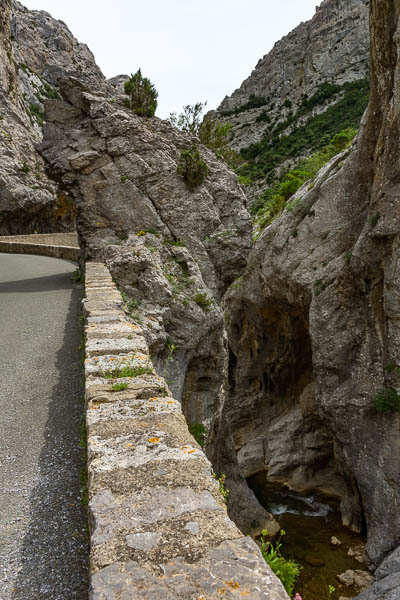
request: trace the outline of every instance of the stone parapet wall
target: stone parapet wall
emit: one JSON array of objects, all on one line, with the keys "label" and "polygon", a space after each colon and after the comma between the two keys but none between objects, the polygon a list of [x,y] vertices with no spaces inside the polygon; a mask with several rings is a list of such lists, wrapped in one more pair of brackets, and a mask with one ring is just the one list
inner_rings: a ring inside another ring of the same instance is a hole
[{"label": "stone parapet wall", "polygon": [[242,534],[228,517],[218,482],[213,478],[211,465],[199,446],[189,432],[179,402],[171,397],[166,381],[155,373],[141,327],[128,320],[122,309],[123,301],[106,267],[100,263],[88,262],[86,266],[86,298],[84,302],[86,317],[86,356],[85,360],[88,450],[88,479],[91,550],[90,557],[91,583],[89,596],[91,600],[163,599],[208,600],[220,598],[242,598],[272,600],[283,600],[288,598],[280,582],[271,572],[254,541]]},{"label": "stone parapet wall", "polygon": [[0,253],[30,254],[37,255],[47,256],[69,260],[77,262],[80,257],[80,249],[77,241],[76,234],[47,234],[39,235],[13,236],[0,236]]}]

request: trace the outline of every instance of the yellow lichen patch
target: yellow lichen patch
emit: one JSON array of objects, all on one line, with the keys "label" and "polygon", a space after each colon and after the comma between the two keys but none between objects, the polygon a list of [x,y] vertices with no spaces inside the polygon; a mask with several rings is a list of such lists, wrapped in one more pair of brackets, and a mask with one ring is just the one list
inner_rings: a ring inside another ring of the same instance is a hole
[{"label": "yellow lichen patch", "polygon": [[158,401],[159,398],[157,397],[151,397],[150,396],[149,401],[154,402],[154,401]]},{"label": "yellow lichen patch", "polygon": [[225,581],[224,584],[232,588],[233,589],[238,589],[240,586],[239,582],[235,581]]},{"label": "yellow lichen patch", "polygon": [[130,447],[134,444],[130,443],[127,443],[126,446],[128,447]]},{"label": "yellow lichen patch", "polygon": [[155,444],[160,442],[160,438],[152,437],[148,439],[148,442],[152,443],[156,443]]},{"label": "yellow lichen patch", "polygon": [[248,590],[244,590],[246,591],[241,591],[240,594],[242,596],[248,596],[250,595],[250,591]]},{"label": "yellow lichen patch", "polygon": [[192,449],[188,451],[189,454],[197,452],[196,451],[196,449]]}]

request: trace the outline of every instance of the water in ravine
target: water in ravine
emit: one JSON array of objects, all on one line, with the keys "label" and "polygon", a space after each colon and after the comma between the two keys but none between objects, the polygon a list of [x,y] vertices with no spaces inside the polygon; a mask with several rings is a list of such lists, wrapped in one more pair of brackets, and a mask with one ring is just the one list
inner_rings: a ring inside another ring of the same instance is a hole
[{"label": "water in ravine", "polygon": [[[270,512],[274,514],[285,534],[281,539],[282,545],[281,551],[285,557],[294,559],[302,568],[294,590],[301,595],[302,600],[337,600],[341,597],[352,598],[360,592],[360,588],[355,585],[348,587],[338,581],[337,575],[349,570],[367,571],[366,566],[347,554],[349,549],[365,545],[365,536],[354,533],[342,526],[338,503],[317,495],[302,496],[281,488],[267,484],[265,473],[259,473],[249,478],[248,482],[262,505]],[[331,543],[332,536],[336,538],[342,543],[336,546]],[[335,590],[329,596],[329,586],[333,586]]]}]

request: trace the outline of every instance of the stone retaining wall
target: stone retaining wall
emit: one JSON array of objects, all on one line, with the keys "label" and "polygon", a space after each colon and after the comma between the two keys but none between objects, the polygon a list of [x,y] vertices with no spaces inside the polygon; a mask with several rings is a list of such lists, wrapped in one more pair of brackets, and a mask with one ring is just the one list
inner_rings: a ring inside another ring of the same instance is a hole
[{"label": "stone retaining wall", "polygon": [[[223,598],[248,598],[252,600],[283,600],[288,598],[280,582],[271,572],[254,541],[248,537],[244,537],[228,517],[218,483],[213,477],[210,463],[188,430],[179,402],[171,396],[165,380],[154,372],[141,327],[127,319],[122,309],[122,299],[103,263],[86,263],[86,298],[84,302],[86,317],[86,358],[85,362],[87,411],[89,512],[91,545],[90,563],[91,575],[90,600],[178,600],[209,600]],[[131,369],[128,378],[122,371],[123,367]]]},{"label": "stone retaining wall", "polygon": [[0,252],[3,253],[29,254],[47,256],[69,260],[78,262],[80,257],[80,249],[77,240],[76,234],[42,234],[32,235],[22,236],[0,236]]}]

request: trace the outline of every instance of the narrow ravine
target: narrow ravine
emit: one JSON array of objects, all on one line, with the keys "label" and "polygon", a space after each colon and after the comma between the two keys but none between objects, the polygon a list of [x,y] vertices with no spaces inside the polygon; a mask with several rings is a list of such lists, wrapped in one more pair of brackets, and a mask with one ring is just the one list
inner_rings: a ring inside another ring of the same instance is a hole
[{"label": "narrow ravine", "polygon": [[80,600],[87,597],[88,581],[87,510],[82,502],[81,475],[85,465],[81,439],[81,428],[83,409],[83,383],[80,345],[81,341],[80,308],[82,289],[70,276],[77,266],[67,261],[38,256],[0,255],[0,350],[1,356],[0,379],[1,390],[0,451],[0,599],[5,600]]},{"label": "narrow ravine", "polygon": [[295,591],[301,595],[302,600],[337,600],[354,597],[371,583],[372,578],[365,565],[364,554],[366,539],[365,535],[354,533],[342,525],[338,502],[314,493],[306,495],[297,494],[277,485],[267,484],[265,475],[261,472],[249,478],[248,482],[261,504],[275,516],[285,535],[278,537],[282,544],[281,551],[286,558],[295,560],[301,567],[300,574],[295,586]]}]

